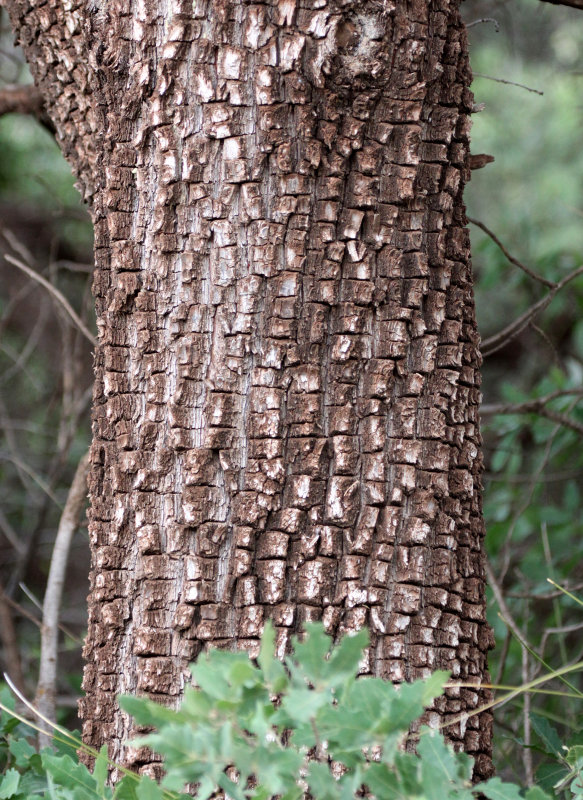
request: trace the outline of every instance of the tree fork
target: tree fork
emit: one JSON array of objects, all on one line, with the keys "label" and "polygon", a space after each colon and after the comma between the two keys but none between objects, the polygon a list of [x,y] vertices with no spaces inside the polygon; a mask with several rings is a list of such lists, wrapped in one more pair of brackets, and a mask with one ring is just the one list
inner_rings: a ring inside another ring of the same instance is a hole
[{"label": "tree fork", "polygon": [[[224,0],[149,0],[139,5],[7,0],[9,13],[95,222],[97,329],[90,525],[93,562],[82,715],[88,744],[110,743],[111,755],[145,771],[155,770],[146,753],[121,747],[133,729],[114,701],[117,693],[137,692],[174,703],[188,678],[187,666],[207,644],[256,650],[265,619],[274,620],[281,655],[305,621],[321,618],[334,636],[369,625],[372,641],[365,670],[393,681],[412,680],[440,667],[464,683],[485,680],[491,633],[485,619],[478,410],[480,361],[462,189],[469,176],[470,78],[466,36],[456,0],[367,0],[357,3],[272,0],[260,5]],[[491,718],[489,712],[463,719],[489,697],[487,690],[450,689],[428,714],[432,725],[463,716],[446,730],[449,739],[476,757],[476,777],[491,773]]]}]

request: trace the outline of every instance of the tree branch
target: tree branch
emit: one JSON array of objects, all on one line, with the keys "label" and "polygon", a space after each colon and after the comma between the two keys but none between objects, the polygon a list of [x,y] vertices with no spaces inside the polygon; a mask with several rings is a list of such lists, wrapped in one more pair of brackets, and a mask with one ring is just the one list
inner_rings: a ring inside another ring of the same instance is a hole
[{"label": "tree branch", "polygon": [[23,86],[6,86],[0,90],[0,116],[10,113],[16,113],[30,115],[34,117],[53,134],[56,132],[53,124],[45,110],[44,101],[40,92],[34,85],[25,85]]},{"label": "tree branch", "polygon": [[583,273],[583,265],[566,276],[559,282],[554,285],[545,296],[535,303],[519,317],[498,333],[486,339],[482,343],[482,354],[485,358],[503,347],[523,330],[539,314],[549,305],[557,293],[569,283]]},{"label": "tree branch", "polygon": [[497,414],[537,414],[557,423],[572,430],[583,437],[583,424],[571,418],[566,414],[546,407],[546,404],[552,400],[567,395],[579,395],[583,393],[583,390],[577,389],[561,391],[554,392],[544,397],[534,399],[518,404],[502,404],[483,406],[480,413],[484,416],[491,416]]},{"label": "tree branch", "polygon": [[542,1],[557,5],[563,5],[575,8],[583,11],[583,0],[542,0]]},{"label": "tree branch", "polygon": [[97,346],[97,340],[81,320],[63,294],[58,290],[47,280],[25,264],[17,259],[8,254],[4,254],[4,259],[21,270],[31,278],[41,284],[61,305],[73,323],[88,340],[93,346]]},{"label": "tree branch", "polygon": [[[46,718],[55,721],[55,706],[57,667],[58,623],[65,574],[72,537],[78,527],[80,515],[87,496],[87,478],[89,470],[89,451],[79,461],[60,521],[53,551],[43,606],[43,616],[39,678],[35,701],[35,705]],[[39,743],[41,747],[50,743],[43,734],[39,734]]]},{"label": "tree branch", "polygon": [[495,243],[509,261],[535,280],[541,283],[551,289],[555,289],[556,283],[545,278],[539,275],[517,259],[510,253],[500,240],[485,224],[478,220],[467,216],[468,221],[478,227],[489,236],[491,240]]}]

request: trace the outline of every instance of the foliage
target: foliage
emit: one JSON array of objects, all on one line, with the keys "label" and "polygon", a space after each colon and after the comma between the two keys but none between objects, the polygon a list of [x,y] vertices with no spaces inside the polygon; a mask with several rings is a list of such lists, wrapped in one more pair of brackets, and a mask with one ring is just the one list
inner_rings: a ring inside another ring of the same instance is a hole
[{"label": "foliage", "polygon": [[[267,624],[256,664],[244,653],[216,649],[200,656],[191,669],[197,688],[188,687],[179,710],[172,710],[145,698],[123,697],[119,703],[142,725],[156,729],[133,744],[149,746],[162,756],[166,773],[159,786],[149,778],[128,774],[112,789],[106,785],[108,766],[105,746],[96,758],[93,773],[71,756],[46,749],[38,755],[24,737],[14,735],[19,722],[4,714],[0,730],[2,735],[0,799],[49,798],[53,800],[83,800],[90,798],[125,800],[159,800],[182,797],[187,785],[197,784],[196,798],[208,800],[221,788],[231,800],[266,800],[277,795],[282,800],[298,800],[308,794],[319,800],[347,800],[359,796],[389,800],[472,800],[480,795],[491,800],[549,800],[550,795],[538,786],[521,793],[517,787],[495,778],[473,787],[471,782],[472,758],[447,746],[439,732],[423,726],[417,736],[417,755],[402,748],[412,724],[442,691],[448,675],[437,672],[427,679],[398,687],[374,677],[357,677],[368,638],[366,631],[345,637],[335,647],[321,624],[311,624],[302,641],[294,640],[294,652],[283,665],[275,656],[275,631]],[[583,760],[576,745],[564,757],[542,724],[541,735],[551,751],[576,771]],[[572,780],[573,797],[577,797],[578,775]]]},{"label": "foliage", "polygon": [[[499,592],[490,592],[489,616],[498,644],[489,661],[494,682],[513,685],[581,659],[580,610],[574,602],[548,586],[547,577],[579,593],[583,584],[582,496],[583,454],[581,430],[583,419],[583,277],[578,278],[559,294],[531,326],[483,361],[484,404],[507,406],[505,413],[484,415],[486,547]],[[531,0],[515,0],[511,3],[468,0],[461,7],[468,22],[495,17],[501,28],[497,34],[492,21],[473,25],[469,30],[475,101],[486,108],[473,116],[472,151],[494,154],[496,162],[473,174],[465,193],[469,216],[488,226],[515,258],[546,279],[556,282],[583,263],[581,231],[583,151],[580,146],[580,98],[583,61],[581,12]],[[543,296],[548,290],[511,264],[496,243],[477,226],[471,225],[473,260],[476,273],[476,308],[483,340],[498,332]],[[531,697],[521,696],[496,715],[495,762],[507,778],[536,772],[543,753],[531,743],[537,738],[531,711],[556,723],[562,742],[571,742],[581,724],[579,709],[559,694],[546,693]],[[563,425],[536,412],[516,412],[511,408],[563,391],[545,407],[573,421],[574,427]],[[578,675],[570,688],[575,695],[583,689]],[[519,83],[545,95],[518,86],[499,83],[491,78]]]}]

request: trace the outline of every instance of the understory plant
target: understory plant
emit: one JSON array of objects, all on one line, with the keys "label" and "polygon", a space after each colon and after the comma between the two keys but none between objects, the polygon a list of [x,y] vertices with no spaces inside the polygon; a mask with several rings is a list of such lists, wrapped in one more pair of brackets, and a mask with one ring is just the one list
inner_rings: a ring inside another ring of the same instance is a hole
[{"label": "understory plant", "polygon": [[[187,689],[179,709],[173,710],[141,697],[120,697],[120,704],[141,725],[154,731],[131,743],[138,747],[146,745],[162,758],[165,773],[159,785],[149,777],[127,773],[113,788],[107,783],[110,767],[105,746],[96,757],[93,772],[78,761],[74,749],[83,747],[79,740],[58,729],[55,739],[57,750],[48,748],[38,753],[26,738],[33,731],[17,720],[4,699],[0,730],[0,800],[48,799],[53,800],[167,800],[192,797],[207,800],[221,790],[231,800],[296,800],[308,796],[320,800],[347,800],[357,797],[406,800],[473,800],[479,796],[494,800],[544,800],[552,796],[538,786],[523,790],[496,777],[478,785],[471,785],[472,759],[464,753],[455,753],[439,732],[422,726],[416,737],[416,754],[403,749],[412,724],[444,689],[447,673],[435,673],[426,680],[398,686],[374,677],[357,677],[368,635],[366,631],[344,638],[335,646],[320,624],[310,624],[283,664],[275,657],[275,631],[267,624],[256,663],[243,652],[212,650],[201,655],[191,669],[195,685]],[[184,791],[195,785],[192,795]]]}]

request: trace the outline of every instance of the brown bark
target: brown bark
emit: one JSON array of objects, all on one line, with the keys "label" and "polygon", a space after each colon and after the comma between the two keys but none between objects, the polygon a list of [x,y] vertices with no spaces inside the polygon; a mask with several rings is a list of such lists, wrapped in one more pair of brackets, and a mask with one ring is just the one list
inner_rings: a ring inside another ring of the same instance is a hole
[{"label": "brown bark", "polygon": [[[266,617],[275,620],[281,654],[305,621],[321,617],[334,636],[368,624],[373,635],[366,670],[395,681],[410,680],[442,667],[464,682],[484,679],[491,634],[485,621],[478,415],[480,365],[462,192],[468,174],[468,132],[472,101],[465,35],[456,0],[398,0],[394,3],[272,0],[260,5],[222,0],[175,0],[173,16],[154,0],[132,8],[121,2],[62,8],[35,0],[24,19],[19,0],[7,4],[31,60],[64,145],[92,207],[96,237],[95,291],[100,342],[97,350],[91,485],[92,586],[85,680],[84,736],[94,747],[109,741],[113,755],[148,770],[143,752],[124,754],[120,744],[132,730],[114,702],[116,692],[141,692],[163,699],[177,699],[188,676],[186,666],[206,644],[255,648]],[[490,773],[491,718],[486,713],[447,728],[449,738],[476,756],[476,775]],[[476,708],[487,694],[462,688],[436,702],[436,720]]]},{"label": "brown bark", "polygon": [[18,113],[36,116],[40,115],[44,105],[42,95],[38,89],[30,84],[25,86],[7,86],[0,89],[0,115],[11,113]]}]

